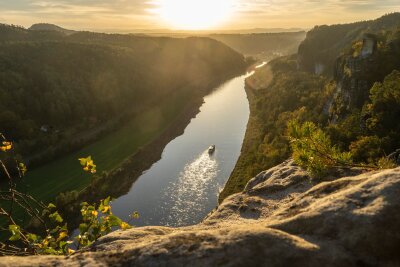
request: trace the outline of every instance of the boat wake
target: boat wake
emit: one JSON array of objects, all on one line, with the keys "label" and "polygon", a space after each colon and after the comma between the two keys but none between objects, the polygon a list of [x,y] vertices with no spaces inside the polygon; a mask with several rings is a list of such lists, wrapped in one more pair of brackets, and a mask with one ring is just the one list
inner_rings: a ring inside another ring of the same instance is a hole
[{"label": "boat wake", "polygon": [[166,221],[170,222],[169,226],[180,226],[193,224],[198,222],[196,219],[198,214],[203,214],[208,208],[204,206],[209,197],[209,192],[214,191],[217,195],[218,191],[218,183],[215,178],[217,177],[218,171],[218,164],[215,158],[209,155],[208,151],[205,151],[196,159],[192,162],[187,164],[179,175],[178,180],[169,184],[164,193],[164,196],[170,200],[163,203],[170,203],[162,208],[167,217]]}]

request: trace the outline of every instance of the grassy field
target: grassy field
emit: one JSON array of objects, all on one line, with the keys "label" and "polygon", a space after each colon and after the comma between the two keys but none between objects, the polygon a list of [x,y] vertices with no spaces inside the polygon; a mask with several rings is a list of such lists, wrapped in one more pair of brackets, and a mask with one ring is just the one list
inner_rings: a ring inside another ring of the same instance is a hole
[{"label": "grassy field", "polygon": [[87,186],[91,179],[91,175],[83,171],[79,163],[78,158],[92,156],[97,167],[97,172],[109,171],[117,167],[127,158],[133,154],[141,147],[158,137],[179,114],[184,106],[186,98],[182,95],[178,95],[165,99],[156,106],[150,108],[129,122],[122,128],[91,144],[78,151],[36,169],[28,171],[25,181],[26,189],[30,194],[43,201],[52,201],[59,193],[74,190],[81,190]]}]

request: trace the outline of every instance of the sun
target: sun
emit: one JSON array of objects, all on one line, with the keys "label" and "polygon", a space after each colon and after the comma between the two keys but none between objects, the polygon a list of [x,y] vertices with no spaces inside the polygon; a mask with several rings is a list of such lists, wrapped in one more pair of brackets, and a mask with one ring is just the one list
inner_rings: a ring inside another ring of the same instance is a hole
[{"label": "sun", "polygon": [[208,29],[218,25],[228,19],[232,14],[234,10],[234,4],[235,0],[159,0],[156,5],[158,6],[156,11],[164,21],[174,28],[178,29],[193,30],[197,30]]}]

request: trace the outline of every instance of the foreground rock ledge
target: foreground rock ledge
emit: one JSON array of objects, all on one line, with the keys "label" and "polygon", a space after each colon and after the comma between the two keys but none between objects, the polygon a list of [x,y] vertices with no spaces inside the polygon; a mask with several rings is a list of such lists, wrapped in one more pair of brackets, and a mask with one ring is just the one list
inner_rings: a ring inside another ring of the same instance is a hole
[{"label": "foreground rock ledge", "polygon": [[260,174],[251,180],[244,191],[228,198],[200,224],[184,228],[147,227],[115,232],[101,239],[89,249],[68,257],[8,257],[0,258],[1,266],[180,266],[400,266],[400,168],[362,174],[363,170],[350,170],[338,172],[336,176],[348,176],[343,178],[330,177],[327,182],[318,183],[311,180],[305,171],[294,165],[292,161],[288,161]]}]

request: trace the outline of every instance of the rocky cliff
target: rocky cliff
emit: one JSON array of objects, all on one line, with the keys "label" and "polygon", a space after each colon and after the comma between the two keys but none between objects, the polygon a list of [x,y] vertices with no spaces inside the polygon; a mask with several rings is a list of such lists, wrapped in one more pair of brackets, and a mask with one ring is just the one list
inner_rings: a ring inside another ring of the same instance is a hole
[{"label": "rocky cliff", "polygon": [[300,44],[298,52],[298,65],[300,70],[332,76],[334,63],[344,50],[350,47],[353,42],[362,39],[365,33],[372,33],[376,34],[389,31],[395,30],[399,27],[400,13],[391,13],[375,20],[363,21],[349,24],[325,25],[317,26],[307,33],[307,38]]},{"label": "rocky cliff", "polygon": [[0,266],[108,266],[292,266],[400,266],[400,233],[400,168],[375,172],[370,172],[360,169],[339,170],[323,182],[312,180],[308,174],[289,160],[267,171],[261,173],[249,182],[244,191],[228,198],[200,224],[183,228],[147,227],[115,232],[101,239],[90,248],[66,258],[60,257],[28,257],[20,258],[6,257],[1,259]]},{"label": "rocky cliff", "polygon": [[332,104],[330,113],[331,121],[334,122],[343,118],[355,109],[361,110],[364,104],[369,101],[370,88],[377,82],[382,82],[386,76],[390,74],[395,69],[400,69],[400,29],[393,32],[389,31],[383,34],[364,34],[363,38],[353,43],[352,48],[347,51],[337,59],[334,68],[334,79],[336,83],[336,92]]}]

